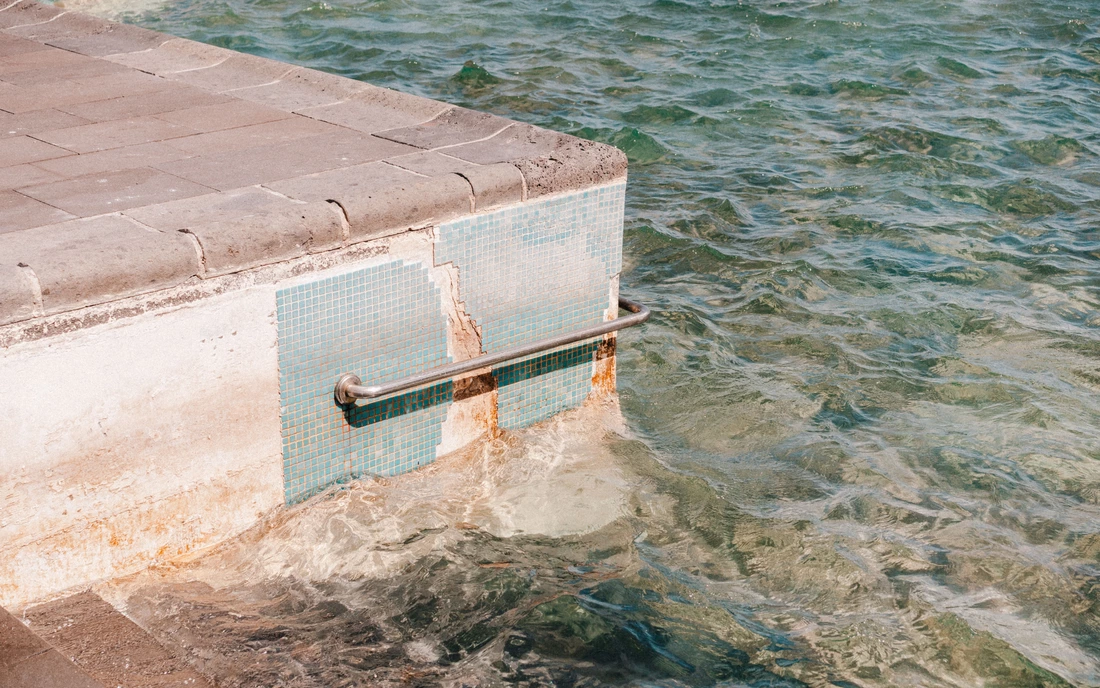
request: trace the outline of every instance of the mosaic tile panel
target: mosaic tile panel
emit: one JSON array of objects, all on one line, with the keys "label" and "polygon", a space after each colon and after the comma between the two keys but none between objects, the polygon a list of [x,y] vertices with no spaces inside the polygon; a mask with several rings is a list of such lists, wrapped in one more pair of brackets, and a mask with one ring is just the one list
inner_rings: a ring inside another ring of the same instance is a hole
[{"label": "mosaic tile panel", "polygon": [[507,400],[498,411],[498,425],[508,428],[521,428],[545,419],[561,411],[580,406],[590,392],[594,357],[599,341],[590,341],[495,368],[494,373],[498,381],[498,398]]},{"label": "mosaic tile panel", "polygon": [[297,502],[333,483],[368,474],[396,474],[433,461],[452,394],[449,382],[346,410],[333,402],[333,387],[340,374],[354,371],[368,384],[384,382],[448,362],[446,339],[446,318],[441,309],[441,293],[422,264],[394,261],[277,290],[276,296],[279,337],[279,355],[285,490],[287,503]]},{"label": "mosaic tile panel", "polygon": [[[620,272],[625,182],[546,199],[452,221],[439,226],[435,251],[437,263],[453,262],[459,273],[459,291],[468,312],[480,328],[486,353],[603,321],[608,307],[609,280]],[[530,383],[513,377],[525,368],[509,366],[497,370],[498,375],[512,376],[513,383],[500,386],[498,420],[501,427],[516,429],[582,402],[590,389],[592,366],[577,364],[554,369],[529,368]]]}]

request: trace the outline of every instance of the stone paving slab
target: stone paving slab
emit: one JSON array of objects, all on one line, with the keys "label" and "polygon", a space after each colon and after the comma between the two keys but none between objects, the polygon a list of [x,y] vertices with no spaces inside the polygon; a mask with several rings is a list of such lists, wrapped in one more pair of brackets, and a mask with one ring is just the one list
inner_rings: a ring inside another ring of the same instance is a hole
[{"label": "stone paving slab", "polygon": [[104,215],[94,218],[73,220],[0,235],[0,254],[6,264],[32,268],[40,287],[44,312],[55,312],[178,285],[201,271],[201,261],[191,240],[182,234],[155,231],[121,215]]},{"label": "stone paving slab", "polygon": [[9,189],[9,191],[0,191],[0,212],[4,219],[0,232],[14,232],[19,230],[31,228],[75,218],[75,216],[62,210]]},{"label": "stone paving slab", "polygon": [[0,168],[0,191],[12,190],[19,187],[63,180],[65,177],[36,165],[24,164],[17,164],[9,167]]},{"label": "stone paving slab", "polygon": [[201,185],[173,175],[142,168],[82,176],[62,181],[20,188],[16,192],[79,217],[90,217],[155,203],[194,196],[209,192],[211,187]]},{"label": "stone paving slab", "polygon": [[613,148],[482,113],[340,77],[108,21],[27,0],[0,5],[0,325],[87,306],[364,241],[502,205],[622,179],[626,173],[625,155]]},{"label": "stone paving slab", "polygon": [[[51,108],[41,109],[23,112],[19,114],[12,114],[0,109],[0,137],[27,135],[85,124],[89,124],[88,120]],[[4,160],[2,164],[7,165],[8,161]]]}]

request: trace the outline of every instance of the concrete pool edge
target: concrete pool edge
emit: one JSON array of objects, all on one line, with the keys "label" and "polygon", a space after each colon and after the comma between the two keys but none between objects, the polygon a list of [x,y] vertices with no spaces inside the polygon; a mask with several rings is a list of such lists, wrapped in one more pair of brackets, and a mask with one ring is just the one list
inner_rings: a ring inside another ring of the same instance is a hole
[{"label": "concrete pool edge", "polygon": [[[37,82],[49,78],[48,70],[18,69],[21,83],[4,96],[0,126],[34,112],[59,111],[69,116],[60,130],[33,131],[26,137],[51,150],[30,154],[19,166],[61,177],[47,184],[5,185],[43,217],[68,218],[0,231],[0,326],[175,286],[179,284],[343,246],[507,204],[621,180],[626,172],[626,156],[612,147],[340,77],[22,0],[0,10],[0,34],[19,41],[5,53],[51,56],[63,51],[93,60],[73,62],[62,81],[94,92],[79,98],[61,96],[56,108],[35,108],[53,101],[28,99]],[[316,172],[255,182],[244,171],[230,169],[223,174],[194,168],[204,163],[225,165],[210,148],[218,131],[204,123],[187,136],[169,126],[112,149],[86,139],[102,132],[103,126],[186,124],[188,106],[132,117],[150,107],[120,102],[116,108],[88,106],[149,95],[166,94],[198,108],[224,108],[222,116],[281,117],[270,121],[323,123],[317,137],[277,132],[280,154],[308,156],[321,137],[352,133],[362,141],[353,165],[324,165]],[[149,166],[134,168],[134,158],[98,174],[141,170],[170,177],[165,182],[192,185],[189,197],[103,212],[109,206],[56,208],[50,204],[59,182],[92,178],[65,173],[89,169],[79,158],[99,155],[98,166],[108,151],[128,152]],[[151,156],[148,145],[166,143],[192,156]],[[114,250],[130,254],[108,269],[100,259]],[[195,213],[197,204],[221,204],[220,212]],[[179,212],[191,212],[185,227],[168,217]],[[88,234],[77,243],[70,239],[74,232]],[[58,212],[44,215],[41,206]],[[93,118],[85,122],[74,111]]]},{"label": "concrete pool edge", "polygon": [[[394,91],[23,1],[0,9],[0,159],[0,201],[18,204],[0,220],[0,376],[8,392],[0,401],[0,500],[0,604],[16,609],[214,546],[277,510],[345,479],[410,470],[501,428],[521,427],[614,389],[614,336],[457,379],[435,399],[408,398],[394,406],[335,415],[327,371],[300,388],[296,326],[315,361],[338,358],[344,372],[399,365],[387,374],[415,372],[432,361],[464,360],[514,342],[616,317],[626,159],[617,149]],[[322,298],[310,313],[344,309],[338,321],[377,310],[409,315],[378,330],[435,337],[431,354],[386,337],[316,358],[315,343],[351,336],[300,318],[292,299],[343,281],[353,286]],[[188,117],[204,117],[205,132],[180,133]],[[234,173],[274,175],[236,187]],[[175,193],[188,184],[203,186],[184,198]],[[103,178],[114,188],[91,196]],[[259,173],[245,163],[270,161]]]}]

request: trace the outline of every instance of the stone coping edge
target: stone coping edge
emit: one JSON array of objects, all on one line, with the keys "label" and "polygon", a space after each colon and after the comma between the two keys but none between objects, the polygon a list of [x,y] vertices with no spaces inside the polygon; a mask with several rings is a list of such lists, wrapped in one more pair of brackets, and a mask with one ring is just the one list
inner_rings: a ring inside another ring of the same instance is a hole
[{"label": "stone coping edge", "polygon": [[340,118],[346,106],[389,108],[421,123],[377,132],[360,129],[361,136],[397,153],[383,160],[275,182],[222,190],[181,200],[0,234],[0,326],[96,305],[322,252],[510,204],[625,179],[627,157],[614,147],[328,74],[64,10],[32,0],[20,0],[0,8],[0,33],[27,39],[206,90],[273,105],[281,110],[357,129]]}]

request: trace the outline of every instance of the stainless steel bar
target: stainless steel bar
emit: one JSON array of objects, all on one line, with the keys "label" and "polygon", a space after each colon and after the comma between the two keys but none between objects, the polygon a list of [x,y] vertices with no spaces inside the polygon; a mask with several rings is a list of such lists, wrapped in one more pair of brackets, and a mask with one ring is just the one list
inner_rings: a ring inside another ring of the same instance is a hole
[{"label": "stainless steel bar", "polygon": [[618,301],[619,308],[628,311],[630,315],[564,334],[512,347],[464,361],[444,365],[391,382],[374,385],[363,385],[359,377],[351,373],[344,374],[337,381],[334,392],[337,403],[343,405],[354,403],[355,399],[377,399],[510,360],[545,351],[626,328],[647,321],[651,314],[650,309],[639,303],[620,297]]}]

